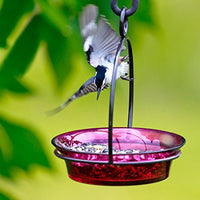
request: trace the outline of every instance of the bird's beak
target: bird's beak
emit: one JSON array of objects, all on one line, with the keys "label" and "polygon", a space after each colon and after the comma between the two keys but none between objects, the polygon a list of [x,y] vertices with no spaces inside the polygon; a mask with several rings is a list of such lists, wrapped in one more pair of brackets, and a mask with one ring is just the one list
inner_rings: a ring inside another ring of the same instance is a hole
[{"label": "bird's beak", "polygon": [[101,88],[98,88],[97,93],[97,100],[98,100],[101,90]]}]

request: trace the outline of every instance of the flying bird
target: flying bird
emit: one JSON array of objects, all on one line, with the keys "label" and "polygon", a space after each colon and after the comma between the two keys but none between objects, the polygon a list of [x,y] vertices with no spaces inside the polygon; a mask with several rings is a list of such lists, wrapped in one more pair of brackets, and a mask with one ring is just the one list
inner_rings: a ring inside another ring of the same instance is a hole
[{"label": "flying bird", "polygon": [[[102,90],[109,88],[111,83],[115,56],[121,39],[119,35],[113,30],[108,22],[104,16],[100,16],[98,23],[96,23],[98,15],[98,8],[94,5],[89,4],[85,7],[81,13],[79,17],[79,21],[81,33],[83,41],[83,49],[86,55],[87,60],[90,65],[95,68],[96,72],[95,76],[92,77],[88,80],[80,87],[78,91],[73,94],[70,98],[54,110],[48,112],[49,115],[54,114],[64,109],[69,103],[75,99],[85,95],[92,92],[97,92],[97,101]],[[128,70],[129,66],[126,60],[128,56],[120,57],[117,73],[116,79],[120,78],[124,79],[127,75]],[[124,46],[122,50],[126,50]]]}]

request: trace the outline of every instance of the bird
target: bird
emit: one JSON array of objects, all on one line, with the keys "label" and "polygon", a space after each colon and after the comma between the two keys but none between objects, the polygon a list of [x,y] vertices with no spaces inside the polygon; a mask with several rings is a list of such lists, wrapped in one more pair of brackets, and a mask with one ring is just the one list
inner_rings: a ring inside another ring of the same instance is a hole
[{"label": "bird", "polygon": [[[63,103],[58,107],[48,112],[51,115],[59,112],[65,108],[69,103],[78,98],[92,92],[97,92],[97,101],[99,97],[102,90],[109,88],[111,83],[114,64],[116,53],[121,39],[119,35],[111,27],[105,16],[101,15],[97,23],[96,23],[98,15],[98,7],[92,4],[85,6],[79,16],[79,22],[83,44],[83,49],[86,55],[86,58],[88,62],[96,71],[95,75],[85,82],[68,100]],[[128,62],[126,61],[128,56],[127,55],[122,57],[120,56],[116,78],[116,79],[121,78],[126,80],[126,78],[129,66]],[[123,45],[122,52],[126,49]]]}]

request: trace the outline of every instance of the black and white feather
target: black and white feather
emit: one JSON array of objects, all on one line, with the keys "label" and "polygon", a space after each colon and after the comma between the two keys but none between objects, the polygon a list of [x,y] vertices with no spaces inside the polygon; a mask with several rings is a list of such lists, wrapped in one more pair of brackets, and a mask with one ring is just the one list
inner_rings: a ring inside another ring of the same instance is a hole
[{"label": "black and white feather", "polygon": [[[101,91],[108,88],[111,82],[113,70],[115,56],[121,39],[119,35],[113,30],[108,22],[104,16],[100,16],[100,18],[97,24],[96,23],[98,15],[98,8],[93,5],[89,5],[84,8],[79,17],[79,21],[80,25],[81,33],[83,40],[83,50],[85,51],[88,62],[91,66],[95,68],[96,72],[95,76],[91,78],[82,85],[77,92],[72,95],[69,99],[57,108],[49,112],[49,114],[55,114],[63,109],[71,102],[75,99],[85,95],[92,92],[97,92],[97,100]],[[121,59],[118,66],[117,76],[116,79],[127,74],[128,68],[128,63]],[[124,46],[123,50],[126,48]]]},{"label": "black and white feather", "polygon": [[[80,87],[78,91],[77,91],[66,101],[62,104],[56,108],[48,112],[47,111],[47,115],[53,115],[61,111],[71,102],[77,98],[81,97],[88,94],[89,93],[95,92],[97,91],[97,87],[94,81],[95,81],[95,76],[91,78],[87,81]],[[101,89],[103,90],[108,88],[111,86],[108,84],[104,84],[103,88]]]},{"label": "black and white feather", "polygon": [[[92,5],[88,5],[80,15],[79,17],[79,21],[81,33],[83,40],[83,44],[87,44],[86,43],[90,44],[89,40],[93,40],[92,39],[92,38],[96,32],[97,28],[96,21],[98,13],[98,8],[96,6]],[[84,50],[87,51],[89,47],[86,46],[88,45],[85,45]],[[88,40],[88,42],[85,41]],[[90,38],[91,35],[91,39]]]},{"label": "black and white feather", "polygon": [[113,30],[108,22],[104,16],[100,16],[100,18],[98,24],[95,23],[98,13],[98,9],[96,6],[92,5],[88,5],[83,11],[80,16],[79,20],[80,24],[81,32],[83,39],[83,48],[86,53],[88,61],[91,66],[96,67],[103,64],[107,58],[110,58],[112,63],[115,55],[120,42],[120,36]]}]

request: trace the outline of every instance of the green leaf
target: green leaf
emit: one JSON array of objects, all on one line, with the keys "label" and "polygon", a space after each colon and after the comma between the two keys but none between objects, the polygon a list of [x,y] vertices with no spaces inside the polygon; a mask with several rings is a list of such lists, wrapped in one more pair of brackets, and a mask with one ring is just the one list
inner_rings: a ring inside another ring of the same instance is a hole
[{"label": "green leaf", "polygon": [[28,91],[25,86],[24,86],[16,79],[22,76],[26,72],[36,53],[39,46],[41,40],[40,35],[40,26],[42,19],[40,16],[35,16],[30,22],[22,33],[17,40],[7,56],[3,62],[0,71],[0,90],[5,89],[10,90],[14,92],[18,92],[22,93]]},{"label": "green leaf", "polygon": [[16,198],[10,197],[10,195],[6,196],[8,195],[4,194],[0,191],[0,200],[14,200]]},{"label": "green leaf", "polygon": [[1,193],[0,194],[0,199],[3,200],[12,200],[10,198]]},{"label": "green leaf", "polygon": [[7,165],[9,165],[6,161],[3,155],[3,153],[0,147],[0,174],[6,177],[10,177],[9,166]]},{"label": "green leaf", "polygon": [[8,90],[9,91],[16,92],[14,93],[28,94],[30,93],[30,89],[25,85],[13,77],[7,74],[0,73],[0,77],[4,77],[0,79],[0,91]]},{"label": "green leaf", "polygon": [[2,7],[0,11],[0,46],[2,47],[6,47],[7,45],[7,39],[8,37],[11,33],[22,16],[24,14],[34,9],[34,1],[32,0],[4,0],[3,3]]},{"label": "green leaf", "polygon": [[61,32],[64,36],[69,35],[69,32],[68,19],[65,14],[62,10],[49,4],[47,0],[37,0],[38,3],[40,7],[42,16],[43,16],[48,23],[52,25],[56,28],[57,28],[59,32]]},{"label": "green leaf", "polygon": [[[56,29],[54,27],[47,24],[44,25],[45,29],[44,39],[47,43],[47,49],[50,60],[52,64],[52,68],[55,74],[55,76],[58,86],[62,86],[67,77],[68,76],[69,76],[73,66],[72,60],[71,58],[73,54],[72,46],[70,46],[71,43],[69,38],[65,37]],[[72,40],[74,39],[72,38],[71,38]]]},{"label": "green leaf", "polygon": [[25,73],[34,57],[36,53],[40,43],[40,26],[41,20],[42,20],[40,16],[35,16],[30,22],[27,26],[23,32],[19,37],[15,43],[13,47],[4,61],[1,68],[0,73],[9,74],[15,77],[17,77],[21,76]]},{"label": "green leaf", "polygon": [[[50,168],[50,164],[48,160],[43,147],[39,139],[36,137],[35,132],[33,129],[21,124],[17,124],[5,119],[1,118],[0,119],[0,124],[2,128],[0,130],[1,138],[0,145],[2,149],[0,152],[0,173],[4,176],[8,177],[12,175],[13,175],[13,169],[15,168],[19,168],[24,170],[25,171],[29,171],[30,167],[35,164]],[[3,142],[5,144],[1,144]]]}]

